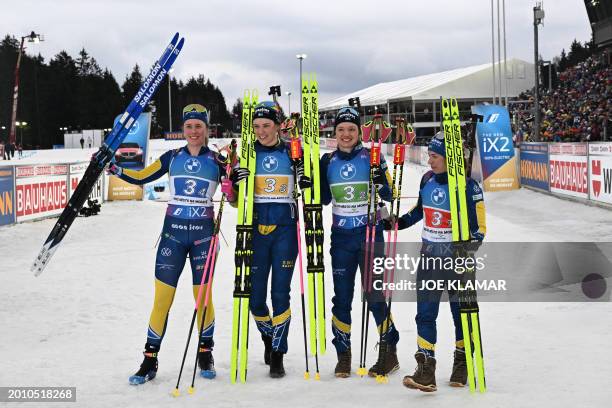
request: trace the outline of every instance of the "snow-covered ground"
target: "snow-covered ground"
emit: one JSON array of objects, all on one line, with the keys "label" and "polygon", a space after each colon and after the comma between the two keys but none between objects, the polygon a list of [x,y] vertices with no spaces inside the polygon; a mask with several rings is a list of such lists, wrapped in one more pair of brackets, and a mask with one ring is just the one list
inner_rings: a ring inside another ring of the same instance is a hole
[{"label": "snow-covered ground", "polygon": [[[231,385],[229,381],[229,345],[231,333],[234,227],[236,210],[226,205],[222,230],[228,245],[223,240],[213,288],[216,313],[215,355],[218,377],[213,381],[196,378],[196,393],[188,396],[186,389],[192,365],[184,373],[180,398],[170,396],[175,384],[193,308],[190,273],[186,268],[179,283],[160,357],[160,367],[156,380],[138,387],[128,385],[127,379],[140,365],[153,294],[153,272],[156,241],[162,226],[165,204],[148,201],[104,203],[100,216],[77,219],[43,275],[35,279],[28,269],[55,219],[0,228],[0,386],[77,386],[77,406],[93,407],[178,406],[321,407],[325,406],[352,407],[464,406],[475,407],[597,407],[610,406],[612,370],[612,303],[486,303],[480,306],[488,390],[483,396],[447,386],[454,344],[450,312],[447,304],[442,304],[438,321],[437,372],[438,391],[430,395],[402,387],[402,376],[413,372],[416,341],[415,304],[394,303],[394,318],[401,335],[398,350],[401,368],[385,385],[368,378],[335,379],[332,372],[337,359],[330,341],[327,354],[320,358],[321,381],[303,379],[304,364],[298,274],[294,274],[292,297],[293,321],[289,337],[290,349],[285,361],[287,376],[280,380],[269,379],[263,360],[263,346],[252,321],[248,383]],[[488,241],[612,241],[612,212],[524,190],[486,194]],[[403,195],[415,196],[424,167],[407,165]],[[353,314],[354,344],[359,342],[360,303],[356,295]],[[420,225],[400,233],[400,241],[419,241]],[[370,331],[368,366],[376,360],[374,329]],[[331,275],[326,273],[328,317],[332,290]],[[353,369],[358,367],[358,348],[354,346]],[[417,199],[405,199],[402,208],[407,210]],[[330,210],[325,208],[325,221],[330,224]],[[327,271],[331,270],[326,248]]]}]

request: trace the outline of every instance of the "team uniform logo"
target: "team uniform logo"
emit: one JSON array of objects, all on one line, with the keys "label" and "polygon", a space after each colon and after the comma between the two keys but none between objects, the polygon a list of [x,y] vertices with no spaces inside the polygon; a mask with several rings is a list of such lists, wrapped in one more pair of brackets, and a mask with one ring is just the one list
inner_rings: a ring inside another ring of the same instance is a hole
[{"label": "team uniform logo", "polygon": [[444,203],[446,200],[446,192],[441,188],[435,188],[432,193],[431,195],[431,199],[436,205],[440,205]]},{"label": "team uniform logo", "polygon": [[340,170],[340,174],[341,178],[345,180],[349,180],[353,178],[356,174],[356,170],[355,166],[351,163],[347,163],[342,166]]},{"label": "team uniform logo", "polygon": [[201,164],[199,160],[195,158],[189,158],[185,163],[184,168],[186,172],[191,173],[198,173],[201,167]]},{"label": "team uniform logo", "polygon": [[172,255],[172,252],[170,248],[164,247],[166,248],[162,248],[160,252],[162,256],[167,257]]},{"label": "team uniform logo", "polygon": [[264,170],[268,172],[270,172],[275,171],[278,167],[279,164],[277,159],[273,156],[266,156],[263,161],[262,165]]}]

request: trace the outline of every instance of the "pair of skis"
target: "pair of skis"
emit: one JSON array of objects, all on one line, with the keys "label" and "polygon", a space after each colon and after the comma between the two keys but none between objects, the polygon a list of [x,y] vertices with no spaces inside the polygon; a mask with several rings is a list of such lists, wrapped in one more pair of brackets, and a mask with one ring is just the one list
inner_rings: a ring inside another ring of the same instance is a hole
[{"label": "pair of skis", "polygon": [[[383,120],[382,114],[375,114],[372,120],[362,125],[363,142],[370,142],[370,173],[368,189],[368,203],[366,233],[365,244],[365,258],[364,262],[365,270],[362,276],[362,311],[360,345],[360,361],[357,374],[363,377],[367,374],[366,361],[367,342],[369,325],[369,298],[372,287],[372,269],[375,256],[376,228],[379,221],[379,205],[377,188],[374,182],[374,174],[380,167],[380,159],[382,147],[382,143],[386,140],[393,130],[388,123]],[[381,332],[384,328],[385,321],[381,326]]]},{"label": "pair of skis", "polygon": [[111,162],[117,149],[127,135],[129,131],[151,99],[181,51],[184,43],[184,38],[179,39],[179,33],[176,33],[160,57],[154,64],[150,72],[134,97],[106,139],[104,143],[92,158],[82,178],[48,237],[45,241],[41,250],[31,266],[31,270],[37,276],[41,274],[66,234],[85,202],[106,165]]},{"label": "pair of skis", "polygon": [[252,114],[258,100],[258,94],[256,90],[251,91],[245,90],[243,100],[240,154],[240,168],[248,168],[250,173],[246,180],[239,184],[238,201],[238,215],[236,228],[235,271],[235,276],[233,298],[233,320],[230,365],[230,377],[231,383],[236,383],[238,376],[242,383],[246,382],[247,372],[249,324],[249,303],[251,291],[251,269],[253,254],[253,205],[256,162],[255,141],[255,136],[252,126]]},{"label": "pair of skis", "polygon": [[315,74],[303,74],[301,81],[302,91],[302,120],[304,175],[312,180],[312,187],[303,191],[303,214],[305,234],[307,265],[307,279],[309,311],[309,321],[310,343],[311,350],[317,362],[317,373],[315,378],[318,378],[318,354],[325,354],[326,347],[325,299],[324,276],[323,242],[324,234],[322,215],[322,207],[320,199],[319,150],[318,86]]},{"label": "pair of skis", "polygon": [[[467,209],[466,188],[466,171],[462,137],[460,127],[459,112],[456,98],[442,100],[442,112],[448,180],[452,235],[453,242],[468,242],[470,238]],[[486,389],[483,355],[480,331],[479,310],[475,291],[464,291],[460,298],[460,311],[462,328],[464,340],[469,386],[471,392],[475,392],[477,382],[480,393],[484,393]]]}]

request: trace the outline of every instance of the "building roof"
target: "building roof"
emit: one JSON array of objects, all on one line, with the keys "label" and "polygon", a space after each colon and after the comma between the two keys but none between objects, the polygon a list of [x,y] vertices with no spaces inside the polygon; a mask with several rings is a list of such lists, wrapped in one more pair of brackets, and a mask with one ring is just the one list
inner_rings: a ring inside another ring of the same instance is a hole
[{"label": "building roof", "polygon": [[[493,98],[493,92],[492,63],[467,67],[394,81],[380,83],[339,97],[320,105],[319,109],[323,111],[337,109],[342,106],[346,106],[349,98],[359,97],[362,106],[385,104],[389,102],[404,100],[434,100],[442,96],[452,96],[459,99],[470,98]],[[514,58],[507,61],[508,79],[508,97],[516,97],[521,92],[533,87],[534,79],[533,64]],[[496,76],[498,67],[496,63]]]}]

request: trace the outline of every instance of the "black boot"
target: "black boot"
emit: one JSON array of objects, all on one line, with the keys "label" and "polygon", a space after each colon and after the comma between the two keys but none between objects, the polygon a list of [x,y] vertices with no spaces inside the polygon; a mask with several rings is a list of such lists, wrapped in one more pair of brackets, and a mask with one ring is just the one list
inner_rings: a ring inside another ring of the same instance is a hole
[{"label": "black boot", "polygon": [[346,352],[338,353],[338,362],[335,368],[335,376],[339,378],[346,378],[350,377],[351,373],[351,351],[349,348]]},{"label": "black boot", "polygon": [[434,357],[427,357],[423,352],[418,352],[414,355],[417,362],[417,367],[414,374],[411,376],[404,376],[403,383],[407,388],[418,389],[425,392],[432,392],[437,390],[435,376],[436,361]]},{"label": "black boot", "polygon": [[262,335],[262,339],[264,343],[265,350],[264,351],[264,361],[266,365],[270,365],[270,357],[272,350],[272,338],[268,336]]},{"label": "black boot", "polygon": [[200,374],[203,378],[212,379],[216,377],[216,371],[214,365],[214,360],[211,349],[200,343],[198,354],[198,365],[200,369]]},{"label": "black boot", "polygon": [[397,356],[396,346],[388,344],[384,342],[379,345],[379,350],[378,359],[376,363],[369,369],[368,374],[371,377],[376,377],[379,375],[385,376],[399,370],[399,362]]},{"label": "black boot", "polygon": [[281,378],[285,376],[285,372],[283,364],[283,359],[284,353],[277,351],[272,351],[270,357],[270,377],[275,378]]},{"label": "black boot", "polygon": [[129,377],[129,383],[132,385],[139,385],[151,380],[155,378],[158,367],[158,360],[157,356],[159,351],[159,346],[151,345],[147,343],[145,346],[145,351],[143,352],[144,358],[143,362],[140,366],[140,369],[133,375]]},{"label": "black boot", "polygon": [[452,373],[450,379],[450,385],[453,387],[464,387],[467,382],[467,368],[465,350],[463,349],[456,349],[454,353],[454,360]]}]

